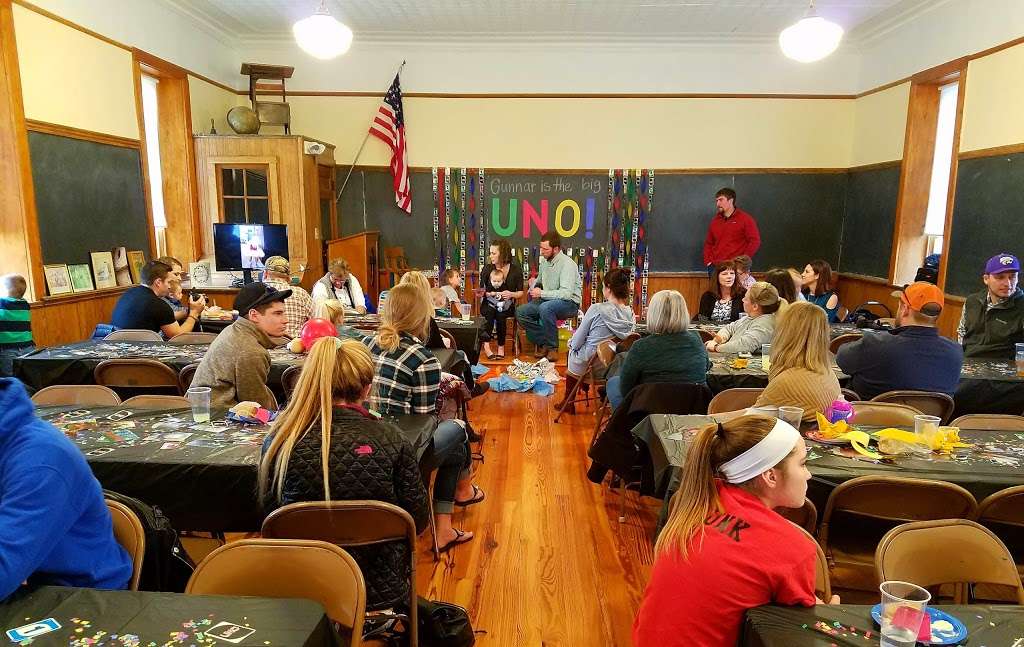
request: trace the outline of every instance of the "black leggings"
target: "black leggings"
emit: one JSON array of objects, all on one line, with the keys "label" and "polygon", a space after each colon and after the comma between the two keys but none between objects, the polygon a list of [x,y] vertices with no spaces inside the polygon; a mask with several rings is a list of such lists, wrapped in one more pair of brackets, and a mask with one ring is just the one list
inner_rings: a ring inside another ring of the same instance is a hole
[{"label": "black leggings", "polygon": [[[481,333],[481,339],[484,341],[496,341],[499,346],[504,346],[506,337],[507,323],[508,319],[514,317],[515,312],[513,308],[499,313],[490,303],[485,300],[481,303],[480,310],[481,315],[485,318],[485,326]],[[492,331],[496,327],[496,337],[492,337]]]}]

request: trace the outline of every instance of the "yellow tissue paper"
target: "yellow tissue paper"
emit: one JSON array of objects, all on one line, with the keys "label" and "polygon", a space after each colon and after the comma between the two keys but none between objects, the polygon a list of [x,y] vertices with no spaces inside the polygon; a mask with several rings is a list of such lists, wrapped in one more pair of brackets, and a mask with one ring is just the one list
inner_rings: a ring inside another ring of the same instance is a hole
[{"label": "yellow tissue paper", "polygon": [[816,412],[816,416],[819,432],[822,437],[829,439],[838,438],[849,431],[849,427],[846,420],[841,420],[836,423],[831,423],[821,412]]}]

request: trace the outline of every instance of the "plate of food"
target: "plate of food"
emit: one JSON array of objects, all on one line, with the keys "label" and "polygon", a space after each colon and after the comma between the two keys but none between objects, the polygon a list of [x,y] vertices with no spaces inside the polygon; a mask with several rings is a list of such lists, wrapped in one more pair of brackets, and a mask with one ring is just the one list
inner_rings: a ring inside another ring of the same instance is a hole
[{"label": "plate of food", "polygon": [[[968,638],[968,630],[960,620],[940,609],[932,607],[925,607],[930,623],[930,633],[926,633],[925,627],[922,627],[918,637],[918,641],[933,645],[955,645]],[[876,604],[871,610],[871,615],[876,623],[881,624],[881,604]]]}]

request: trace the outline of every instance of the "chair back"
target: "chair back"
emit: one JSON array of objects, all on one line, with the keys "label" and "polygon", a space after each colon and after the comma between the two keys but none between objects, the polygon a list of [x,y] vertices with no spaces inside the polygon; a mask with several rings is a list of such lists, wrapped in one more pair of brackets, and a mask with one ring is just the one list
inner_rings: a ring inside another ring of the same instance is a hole
[{"label": "chair back", "polygon": [[839,305],[836,311],[836,322],[845,322],[849,316],[850,312],[848,308],[843,305]]},{"label": "chair back", "polygon": [[705,343],[714,339],[715,335],[713,332],[703,329],[696,329],[697,334],[701,339],[701,341]]},{"label": "chair back", "polygon": [[976,518],[979,523],[993,531],[1003,540],[1019,565],[1018,570],[1024,574],[1024,484],[1004,489],[994,493],[985,498],[979,505],[978,513]]},{"label": "chair back", "polygon": [[860,333],[844,333],[832,339],[829,346],[829,349],[832,354],[836,354],[841,346],[848,343],[860,340],[864,336]]},{"label": "chair back", "polygon": [[403,273],[411,269],[404,251],[404,247],[401,246],[383,247],[384,259],[384,265],[383,269],[394,272],[399,272]]},{"label": "chair back", "polygon": [[290,400],[300,376],[302,367],[301,365],[297,365],[287,368],[282,374],[281,381],[286,400]]},{"label": "chair back", "polygon": [[708,414],[720,413],[738,410],[753,406],[757,399],[761,394],[764,388],[730,388],[720,392],[713,397],[708,407]]},{"label": "chair back", "polygon": [[181,393],[186,393],[188,390],[192,382],[199,365],[198,361],[195,363],[189,364],[182,368],[178,375],[179,387]]},{"label": "chair back", "polygon": [[191,404],[188,398],[183,396],[167,395],[153,395],[145,394],[129,398],[121,404],[126,408],[159,410],[168,409],[190,408]]},{"label": "chair back", "polygon": [[641,338],[640,334],[636,332],[632,332],[616,344],[616,352],[624,352],[629,350],[633,344]]},{"label": "chair back", "polygon": [[851,401],[854,413],[852,420],[854,424],[864,425],[891,426],[897,427],[902,426],[914,427],[914,416],[923,414],[920,410],[902,404],[865,401]]},{"label": "chair back", "polygon": [[93,406],[116,406],[121,404],[120,397],[112,389],[99,385],[52,385],[44,388],[36,392],[31,399],[36,406],[53,406],[70,405]]},{"label": "chair back", "polygon": [[932,392],[909,390],[893,390],[875,396],[871,401],[901,404],[914,408],[925,414],[939,417],[943,425],[949,420],[954,410],[954,399],[947,394]]},{"label": "chair back", "polygon": [[[912,582],[924,588],[936,587],[943,584],[991,584],[1015,588],[1017,604],[1024,604],[1024,587],[1010,554],[1003,542],[990,530],[975,522],[963,519],[942,519],[903,524],[892,529],[883,537],[876,550],[875,563],[879,581],[894,580]],[[964,587],[955,587],[954,604],[965,604],[969,601]]]},{"label": "chair back", "polygon": [[617,346],[614,340],[608,339],[600,342],[597,347],[595,355],[596,355],[601,366],[605,367],[609,366],[615,357]]},{"label": "chair back", "polygon": [[104,341],[143,341],[160,342],[164,341],[162,336],[158,333],[150,330],[136,329],[123,329],[112,332],[103,338]]},{"label": "chair back", "polygon": [[324,541],[269,539],[242,539],[217,548],[202,560],[189,580],[185,593],[197,595],[223,595],[310,599],[322,604],[330,619],[351,630],[351,646],[360,645],[365,614],[365,583],[359,567],[349,554],[336,545]]},{"label": "chair back", "polygon": [[97,384],[117,388],[139,389],[149,387],[157,387],[167,390],[174,390],[176,394],[181,395],[178,373],[168,366],[156,360],[150,359],[111,359],[102,361],[94,370],[94,379]]},{"label": "chair back", "polygon": [[140,579],[143,560],[145,552],[145,531],[139,518],[130,508],[119,502],[106,498],[106,502],[112,521],[113,533],[116,540],[127,552],[132,561],[132,574],[129,584],[129,589],[137,592]]},{"label": "chair back", "polygon": [[[893,313],[889,306],[879,301],[870,300],[860,304],[853,309],[852,312],[856,313],[857,311],[862,310],[878,315],[883,311],[886,318],[893,318]],[[871,308],[877,308],[878,310],[873,312]]]},{"label": "chair back", "polygon": [[844,399],[845,399],[849,402],[861,401],[861,397],[854,391],[848,388],[841,388],[841,393]]},{"label": "chair back", "polygon": [[168,343],[175,344],[210,344],[216,339],[217,334],[209,332],[186,332],[178,335],[170,339]]},{"label": "chair back", "polygon": [[454,336],[450,331],[440,328],[438,329],[446,348],[454,350],[459,350],[457,342]]},{"label": "chair back", "polygon": [[992,414],[969,414],[958,417],[949,424],[962,429],[974,429],[998,431],[1024,431],[1024,416]]},{"label": "chair back", "polygon": [[812,535],[817,531],[817,519],[818,515],[816,507],[810,499],[805,498],[804,504],[799,508],[775,508],[775,511],[788,520],[797,525]]},{"label": "chair back", "polygon": [[824,552],[811,533],[808,533],[806,529],[798,525],[798,527],[808,540],[814,544],[816,554],[815,567],[815,592],[819,599],[828,604],[832,596],[832,592],[831,588],[829,566]]}]

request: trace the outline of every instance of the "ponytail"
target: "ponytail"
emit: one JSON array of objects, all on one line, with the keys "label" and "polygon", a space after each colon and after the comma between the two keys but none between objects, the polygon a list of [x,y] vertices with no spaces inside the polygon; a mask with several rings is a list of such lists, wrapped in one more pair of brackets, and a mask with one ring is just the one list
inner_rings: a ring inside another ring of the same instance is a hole
[{"label": "ponytail", "polygon": [[389,353],[399,349],[401,332],[411,334],[422,340],[426,338],[429,333],[430,320],[433,313],[433,306],[429,299],[429,295],[414,283],[404,282],[391,289],[381,311],[380,324],[377,337],[377,345]]}]

